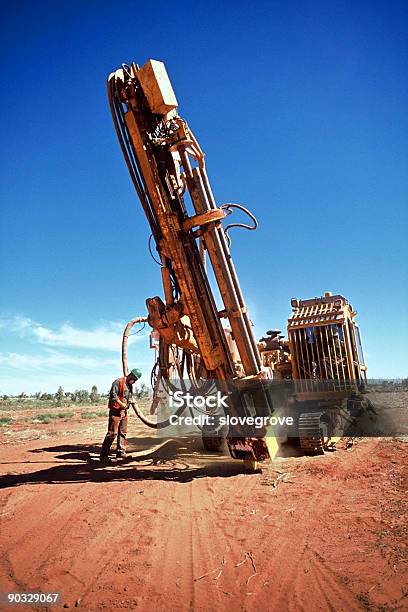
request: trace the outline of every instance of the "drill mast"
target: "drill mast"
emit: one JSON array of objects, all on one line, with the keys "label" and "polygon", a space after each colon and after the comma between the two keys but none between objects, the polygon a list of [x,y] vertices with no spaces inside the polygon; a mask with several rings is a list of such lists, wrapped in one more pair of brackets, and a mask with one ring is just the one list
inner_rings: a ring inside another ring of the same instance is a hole
[{"label": "drill mast", "polygon": [[[176,98],[163,63],[151,59],[142,67],[124,65],[108,77],[108,97],[117,134],[132,180],[147,218],[160,260],[165,301],[156,296],[147,300],[148,322],[160,338],[159,367],[162,376],[169,375],[169,349],[175,346],[182,356],[180,373],[187,372],[191,380],[214,379],[226,382],[239,379],[245,388],[245,381],[252,382],[265,376],[255,338],[229,248],[228,227],[223,228],[222,222],[238,204],[217,205],[207,175],[203,152],[185,120],[178,115]],[[268,457],[265,439],[233,437],[227,439],[232,457],[257,460]],[[206,268],[205,252],[208,256],[223,305],[221,311],[217,307]],[[268,396],[261,393],[262,415],[272,410]],[[243,407],[236,401],[230,405],[231,413],[240,414]],[[222,319],[227,321],[229,329],[222,325]],[[256,392],[259,402],[259,388]]]}]

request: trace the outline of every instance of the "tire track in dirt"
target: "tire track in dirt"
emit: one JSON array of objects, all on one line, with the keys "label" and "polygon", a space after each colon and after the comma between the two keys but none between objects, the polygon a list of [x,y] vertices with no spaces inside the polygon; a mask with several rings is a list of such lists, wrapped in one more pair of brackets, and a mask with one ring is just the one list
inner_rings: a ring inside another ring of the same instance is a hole
[{"label": "tire track in dirt", "polygon": [[208,610],[208,601],[211,601],[214,608],[220,611],[225,610],[225,594],[220,586],[223,575],[228,569],[230,553],[230,543],[226,540],[218,520],[218,512],[214,503],[214,490],[213,483],[206,479],[202,481],[194,481],[192,484],[195,515],[191,517],[192,544],[193,550],[193,578],[195,610],[200,611]]},{"label": "tire track in dirt", "polygon": [[[344,610],[354,610],[360,608],[354,596],[348,592],[335,576],[326,571],[322,565],[323,557],[318,557],[314,552],[312,542],[325,522],[333,504],[333,494],[337,489],[322,492],[322,486],[303,485],[298,497],[296,478],[291,498],[299,497],[297,515],[301,515],[296,522],[290,523],[281,519],[270,538],[266,542],[266,547],[273,550],[269,562],[269,570],[274,584],[271,610],[297,610],[307,606],[317,609],[323,605],[323,609]],[[323,574],[331,584],[323,585],[321,578]],[[327,456],[328,464],[333,459]]]},{"label": "tire track in dirt", "polygon": [[[234,487],[232,482],[225,488],[219,486],[227,481],[220,479],[199,478],[188,483],[152,483],[157,495],[156,503],[151,489],[146,503],[154,506],[155,511],[152,517],[150,527],[151,543],[144,552],[143,560],[139,559],[132,567],[139,580],[135,595],[142,606],[148,602],[156,610],[168,609],[168,602],[178,601],[178,610],[208,610],[209,597],[218,610],[231,609],[231,596],[236,584],[238,572],[234,565],[242,558],[242,549],[239,543],[234,547],[225,536],[225,530],[214,502],[214,489],[221,491],[223,496],[231,494]],[[218,580],[214,580],[220,574],[220,579],[227,569],[232,579],[227,578],[229,592],[219,586]],[[129,551],[123,551],[122,560],[130,568]],[[132,589],[128,588],[126,598]],[[145,528],[144,522],[140,527]]]},{"label": "tire track in dirt", "polygon": [[[103,490],[98,491],[94,506],[86,515],[86,520],[74,527],[65,547],[69,552],[62,554],[58,564],[61,572],[68,566],[76,577],[81,577],[84,588],[76,591],[78,596],[89,609],[96,607],[104,597],[104,593],[108,590],[112,591],[111,596],[120,591],[120,580],[114,580],[112,575],[124,573],[121,564],[123,551],[128,549],[130,539],[132,547],[139,546],[142,550],[149,546],[151,539],[149,535],[149,521],[148,510],[143,508],[139,483],[131,482],[128,489],[117,483],[112,486],[108,497]],[[134,533],[131,528],[132,524],[138,525],[140,521],[146,528],[138,533]]]},{"label": "tire track in dirt", "polygon": [[[225,481],[219,478],[215,479],[214,488],[217,493],[213,496],[209,510],[205,512],[204,519],[195,526],[195,546],[197,553],[196,567],[200,569],[199,576],[195,578],[196,582],[196,594],[197,610],[204,611],[208,609],[208,601],[211,601],[216,609],[222,611],[227,610],[244,609],[244,602],[248,588],[247,581],[253,573],[250,558],[252,543],[248,543],[248,525],[238,524],[236,518],[238,503],[247,499],[254,487],[256,477],[242,475],[229,480],[227,486],[223,485]],[[202,494],[201,487],[196,496]]]},{"label": "tire track in dirt", "polygon": [[[34,512],[29,498],[25,504],[19,504],[18,509],[13,518],[20,524],[19,535],[15,539],[15,531],[8,526],[4,529],[2,540],[4,547],[4,554],[12,567],[16,568],[14,573],[25,577],[19,581],[24,583],[25,588],[38,589],[44,577],[40,570],[42,559],[47,559],[52,551],[64,535],[68,528],[68,523],[64,522],[61,526],[60,518],[48,521],[52,513],[52,506],[55,502],[55,498],[42,492],[38,494],[37,506]],[[59,504],[63,504],[70,499],[65,491]],[[71,519],[75,520],[79,510],[70,510]],[[47,517],[47,530],[44,530],[44,517]],[[11,545],[7,546],[7,541],[11,541]]]},{"label": "tire track in dirt", "polygon": [[[84,516],[88,513],[92,518],[94,513],[87,508],[88,499],[82,500],[82,492],[76,486],[70,495],[64,488],[54,486],[51,496],[43,492],[37,496],[38,513],[34,514],[35,520],[28,523],[22,520],[19,535],[13,547],[8,552],[11,562],[25,577],[26,585],[37,589],[39,585],[52,584],[58,564],[66,563],[66,567],[72,568],[71,551],[76,549],[81,540],[91,537],[91,528],[84,529]],[[79,585],[84,581],[71,570],[66,569],[64,574],[76,580]],[[20,510],[21,516],[33,516],[32,509],[23,506]],[[49,510],[49,503],[54,504],[54,509]]]},{"label": "tire track in dirt", "polygon": [[11,592],[12,590],[17,588],[23,592],[25,588],[25,584],[17,577],[8,555],[5,552],[3,544],[4,541],[7,536],[4,529],[8,521],[5,517],[9,515],[11,520],[13,513],[9,506],[12,497],[12,493],[10,490],[5,496],[1,504],[0,531],[1,552],[0,557],[0,569],[1,587],[4,592]]},{"label": "tire track in dirt", "polygon": [[187,610],[192,609],[193,605],[193,562],[191,522],[185,518],[191,516],[192,510],[192,496],[191,483],[185,483],[165,488],[168,496],[160,495],[160,489],[156,485],[157,499],[156,511],[151,530],[151,535],[154,545],[147,552],[149,571],[142,588],[141,595],[148,597],[154,584],[154,598],[153,603],[155,609],[164,609],[163,603],[180,599],[181,593],[183,598],[183,604],[180,609]]},{"label": "tire track in dirt", "polygon": [[[15,544],[5,553],[12,567],[18,568],[14,575],[24,576],[23,590],[36,589],[55,591],[55,585],[59,585],[59,590],[76,593],[76,598],[81,598],[90,590],[100,574],[106,566],[106,560],[112,558],[126,536],[123,527],[125,513],[117,508],[128,494],[126,490],[108,498],[102,491],[93,497],[93,503],[89,506],[89,498],[80,486],[70,485],[75,489],[68,497],[65,490],[58,486],[54,489],[52,499],[54,510],[44,515],[47,505],[43,493],[37,501],[40,516],[29,523],[28,528],[21,531]],[[20,510],[23,516],[28,513],[24,506]],[[59,508],[66,511],[57,512]],[[76,507],[72,511],[72,503]]]},{"label": "tire track in dirt", "polygon": [[[342,579],[325,567],[319,567],[319,563],[314,556],[313,570],[306,580],[302,568],[311,554],[310,540],[330,511],[330,507],[333,502],[332,495],[322,495],[320,487],[312,488],[302,488],[300,505],[304,521],[290,526],[277,512],[273,525],[263,523],[259,515],[249,516],[246,520],[253,520],[250,531],[252,537],[249,541],[244,525],[234,529],[224,524],[224,538],[232,542],[231,555],[236,558],[238,549],[234,541],[241,541],[241,547],[245,542],[246,554],[250,551],[254,559],[267,559],[267,569],[257,562],[257,573],[252,577],[250,585],[247,578],[247,589],[240,588],[239,592],[235,591],[243,603],[243,609],[257,609],[258,601],[264,598],[263,590],[266,586],[271,596],[268,610],[296,609],[302,606],[302,600],[310,604],[310,592],[316,591],[316,604],[326,601],[327,597],[321,575],[325,576],[328,590],[331,594],[326,603],[338,609],[359,609],[360,605],[354,594],[347,589]],[[260,501],[265,500],[265,496],[256,491],[259,482],[247,478],[244,496],[246,500],[252,500],[253,504],[259,506]],[[274,503],[282,505],[282,499],[278,500],[271,490],[271,516],[274,517],[273,507]],[[229,509],[232,514],[235,501],[233,496]],[[263,605],[259,602],[260,610]]]},{"label": "tire track in dirt", "polygon": [[[122,562],[123,551],[129,544],[129,534],[128,529],[124,529],[124,520],[128,515],[133,516],[138,512],[144,513],[139,507],[136,511],[128,508],[126,510],[118,513],[112,512],[107,522],[103,518],[96,524],[94,538],[87,540],[87,553],[83,558],[78,560],[78,571],[86,568],[84,577],[85,587],[77,596],[85,609],[91,610],[110,607],[108,602],[112,601],[112,607],[123,595],[122,591],[126,581],[119,579],[132,568],[132,564],[125,567]],[[144,532],[137,537],[132,537],[132,548],[136,545],[142,549],[150,544],[151,538]],[[116,502],[120,505],[124,497],[128,497],[128,492],[124,492],[122,496],[116,497]]]},{"label": "tire track in dirt", "polygon": [[[289,611],[298,609],[296,602],[306,601],[309,606],[311,602],[310,598],[312,592],[316,603],[327,601],[328,609],[341,610],[353,610],[358,608],[354,597],[345,592],[343,584],[339,590],[336,580],[330,574],[330,585],[326,586],[330,595],[327,595],[319,576],[325,572],[311,552],[311,540],[319,525],[329,510],[332,501],[330,497],[326,495],[321,499],[319,493],[315,493],[303,507],[302,511],[306,523],[291,528],[288,524],[281,524],[265,542],[265,549],[269,549],[272,553],[268,560],[268,568],[271,576],[273,587],[273,600],[270,610],[280,610],[285,609]],[[313,571],[304,572],[310,560],[313,559],[312,567]]]},{"label": "tire track in dirt", "polygon": [[[56,492],[51,496],[40,493],[37,500],[38,508],[33,517],[32,509],[27,507],[29,503],[19,509],[21,518],[31,515],[32,519],[27,526],[27,521],[21,521],[25,527],[17,541],[10,549],[5,551],[9,558],[12,565],[19,568],[19,572],[24,575],[27,588],[38,588],[48,582],[48,569],[51,565],[55,567],[64,550],[64,544],[70,540],[70,535],[73,531],[77,531],[81,523],[81,517],[85,513],[86,502],[80,502],[77,495],[67,495],[66,491]],[[63,512],[55,512],[56,508],[62,508]],[[50,509],[50,503],[55,507]]]},{"label": "tire track in dirt", "polygon": [[353,593],[333,570],[329,568],[324,559],[319,555],[312,550],[306,560],[309,566],[308,578],[310,575],[311,581],[311,592],[306,593],[302,590],[302,600],[310,606],[311,602],[311,597],[317,604],[325,602],[327,610],[333,610],[333,612],[347,612],[351,610],[361,610],[362,607]]},{"label": "tire track in dirt", "polygon": [[170,495],[170,499],[164,496],[162,487],[156,487],[159,499],[152,529],[152,535],[155,545],[148,553],[148,564],[152,569],[149,579],[145,581],[144,588],[150,591],[152,585],[160,584],[161,588],[160,592],[155,594],[157,598],[155,605],[162,609],[163,601],[173,601],[183,595],[183,603],[178,609],[185,610],[198,610],[200,605],[197,599],[197,576],[204,567],[203,574],[214,561],[214,555],[211,549],[211,542],[213,542],[212,517],[214,510],[211,503],[212,485],[209,480],[200,478],[187,483],[177,483],[167,490]]}]

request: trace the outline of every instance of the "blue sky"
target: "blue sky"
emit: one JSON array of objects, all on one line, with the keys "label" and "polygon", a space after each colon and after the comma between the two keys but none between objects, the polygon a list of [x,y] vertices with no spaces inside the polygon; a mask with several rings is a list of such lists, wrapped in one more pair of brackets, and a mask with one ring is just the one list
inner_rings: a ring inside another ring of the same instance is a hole
[{"label": "blue sky", "polygon": [[[79,0],[57,2],[17,1],[1,3],[2,127],[0,195],[2,203],[1,228],[0,393],[55,391],[60,383],[68,391],[97,384],[103,391],[120,372],[120,342],[122,326],[131,318],[145,312],[145,298],[162,293],[159,270],[147,252],[148,228],[119,149],[108,108],[105,87],[106,75],[125,61],[143,64],[149,57],[165,61],[178,98],[180,114],[186,118],[207,154],[207,168],[218,203],[235,200],[249,207],[257,215],[261,228],[255,233],[234,231],[233,255],[258,337],[269,327],[285,328],[291,297],[309,298],[328,290],[345,295],[359,312],[370,377],[407,377],[407,159],[408,155],[407,2],[239,2],[152,3]],[[151,357],[145,332],[133,338],[130,358],[147,373]]]}]

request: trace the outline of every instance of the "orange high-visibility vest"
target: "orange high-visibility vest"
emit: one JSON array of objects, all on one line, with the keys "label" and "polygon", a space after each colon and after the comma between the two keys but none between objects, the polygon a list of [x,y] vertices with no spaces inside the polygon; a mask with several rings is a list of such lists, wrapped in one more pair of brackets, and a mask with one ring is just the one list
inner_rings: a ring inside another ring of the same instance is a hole
[{"label": "orange high-visibility vest", "polygon": [[[125,400],[125,391],[126,379],[127,378],[123,377],[119,379],[119,389],[118,398],[119,400],[124,402]],[[118,410],[122,410],[123,409],[116,400],[112,402],[110,402],[109,408],[113,408]]]}]

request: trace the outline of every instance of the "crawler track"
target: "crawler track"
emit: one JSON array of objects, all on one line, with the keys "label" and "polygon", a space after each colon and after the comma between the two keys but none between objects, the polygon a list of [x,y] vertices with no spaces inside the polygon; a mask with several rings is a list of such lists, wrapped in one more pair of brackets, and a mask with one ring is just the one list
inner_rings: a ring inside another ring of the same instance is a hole
[{"label": "crawler track", "polygon": [[299,418],[299,437],[300,447],[309,454],[324,454],[324,442],[327,437],[327,431],[325,431],[325,424],[321,422],[321,418],[325,412],[310,412],[301,414]]}]

